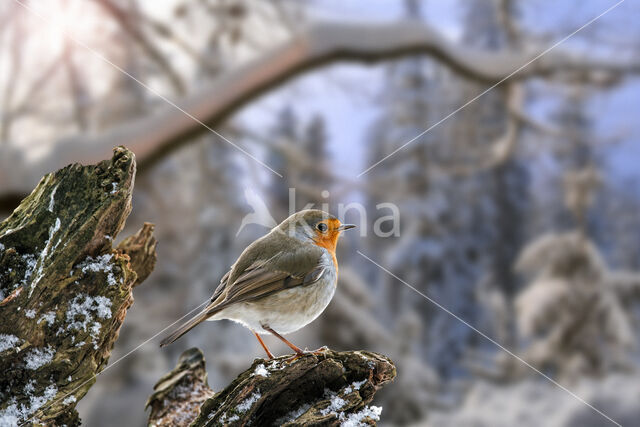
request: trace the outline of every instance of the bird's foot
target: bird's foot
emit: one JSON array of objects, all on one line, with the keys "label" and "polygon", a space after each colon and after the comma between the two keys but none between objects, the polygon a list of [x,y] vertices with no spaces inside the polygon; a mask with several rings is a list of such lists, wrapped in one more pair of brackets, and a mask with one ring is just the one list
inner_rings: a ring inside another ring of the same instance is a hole
[{"label": "bird's foot", "polygon": [[323,346],[318,349],[311,351],[307,349],[303,351],[297,352],[292,357],[288,358],[285,362],[288,363],[292,363],[300,358],[305,356],[308,355],[312,355],[317,356],[324,355],[325,352],[329,350],[327,346]]},{"label": "bird's foot", "polygon": [[323,346],[313,351],[309,351],[307,352],[317,356],[322,355],[328,351],[330,349],[326,346]]}]

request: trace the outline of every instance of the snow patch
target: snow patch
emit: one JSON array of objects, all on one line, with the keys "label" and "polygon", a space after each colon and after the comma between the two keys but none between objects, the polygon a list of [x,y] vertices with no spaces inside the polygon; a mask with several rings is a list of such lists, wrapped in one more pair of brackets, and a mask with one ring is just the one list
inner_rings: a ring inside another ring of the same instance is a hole
[{"label": "snow patch", "polygon": [[52,311],[49,311],[41,316],[38,321],[38,325],[40,322],[45,321],[50,327],[54,322],[56,313]]},{"label": "snow patch", "polygon": [[[95,320],[94,314],[97,318],[104,319],[112,318],[111,307],[112,302],[107,298],[103,296],[92,297],[86,294],[79,294],[71,302],[66,312],[66,321],[68,322],[67,331],[90,331],[91,337],[94,343],[94,348],[97,348],[97,341],[101,328],[101,324]],[[56,334],[64,332],[62,328]],[[85,342],[75,345],[79,346]]]},{"label": "snow patch", "polygon": [[59,185],[59,182],[54,188],[50,196],[50,199],[48,207],[48,211],[53,212],[54,202],[54,198]]},{"label": "snow patch", "polygon": [[363,384],[364,384],[368,381],[366,379],[358,382],[353,382],[352,385],[355,390],[359,390]]},{"label": "snow patch", "polygon": [[30,281],[36,266],[37,260],[35,256],[30,254],[22,255],[23,260],[25,263],[25,271],[24,276],[20,284],[23,287],[27,285]]},{"label": "snow patch", "polygon": [[325,395],[330,395],[330,405],[326,408],[320,411],[323,416],[325,416],[331,413],[335,414],[339,416],[341,415],[340,410],[345,406],[347,402],[335,393],[329,390],[325,390]]},{"label": "snow patch", "polygon": [[277,425],[281,425],[295,421],[299,417],[306,412],[311,408],[311,404],[306,403],[300,407],[288,413],[284,416],[276,420],[275,423]]},{"label": "snow patch", "polygon": [[[328,407],[320,411],[321,414],[325,416],[331,414],[336,415],[342,426],[354,427],[368,425],[361,420],[366,418],[370,418],[375,421],[379,421],[382,410],[382,407],[370,406],[372,407],[366,406],[359,412],[347,415],[342,411],[348,402],[346,401],[336,393],[328,389],[325,389],[325,397],[330,397],[330,403]],[[352,383],[347,389],[352,389],[359,390],[366,380]]]},{"label": "snow patch", "polygon": [[7,427],[19,425],[19,424],[27,419],[35,412],[55,397],[58,391],[57,387],[54,385],[49,385],[44,391],[43,396],[30,396],[29,406],[22,404],[18,405],[14,397],[9,402],[11,403],[4,409],[0,411],[0,427]]},{"label": "snow patch", "polygon": [[30,350],[25,357],[26,368],[31,370],[35,370],[47,364],[52,360],[55,353],[54,349],[48,345],[46,348],[42,349],[35,348]]},{"label": "snow patch", "polygon": [[[18,287],[21,286],[25,287],[29,284],[37,263],[37,260],[35,256],[30,254],[26,254],[21,256],[25,265],[25,269],[24,276],[20,282],[11,289],[7,290],[12,291]],[[2,300],[8,295],[5,295],[4,290],[0,290],[0,300]],[[13,270],[9,267],[8,271],[9,273]]]},{"label": "snow patch", "polygon": [[[68,329],[81,329],[86,331],[88,324],[92,318],[92,313],[103,319],[111,318],[111,305],[112,303],[107,297],[101,296],[92,297],[86,294],[79,294],[71,302],[66,312],[66,317],[67,321],[71,322]],[[76,316],[81,316],[85,319],[81,321],[76,320]]]},{"label": "snow patch", "polygon": [[112,254],[105,254],[94,258],[88,257],[81,263],[76,267],[81,269],[83,273],[87,274],[89,272],[102,272],[107,274],[107,283],[111,286],[117,284],[113,271],[113,266],[110,261],[112,260],[113,256]]},{"label": "snow patch", "polygon": [[60,242],[60,240],[52,247],[51,243],[53,238],[56,233],[60,230],[61,224],[60,218],[56,218],[54,225],[52,225],[49,231],[49,237],[41,254],[38,260],[39,266],[34,279],[31,284],[29,293],[29,297],[31,297],[33,291],[39,282],[42,278],[43,274],[44,263],[49,254],[49,250],[53,250]]},{"label": "snow patch", "polygon": [[261,398],[261,393],[257,392],[255,392],[248,398],[239,404],[236,409],[240,412],[242,413],[247,411],[255,403]]},{"label": "snow patch", "polygon": [[24,394],[29,395],[35,391],[35,380],[32,379],[26,384],[23,390]]},{"label": "snow patch", "polygon": [[369,418],[375,421],[379,421],[382,411],[382,407],[372,406],[365,406],[361,411],[350,415],[346,419],[342,421],[341,426],[344,427],[352,427],[365,426],[368,425],[361,420]]},{"label": "snow patch", "polygon": [[67,405],[76,402],[76,397],[72,395],[70,395],[62,401],[63,405]]},{"label": "snow patch", "polygon": [[[239,420],[239,416],[236,414],[232,415],[231,417],[227,418],[227,413],[223,414],[219,421],[223,425],[228,425],[228,424],[233,422]],[[209,419],[213,417],[215,413],[210,413],[208,417]]]},{"label": "snow patch", "polygon": [[252,372],[252,376],[258,376],[267,377],[270,375],[269,371],[265,368],[264,364],[259,364],[255,369],[253,373]]},{"label": "snow patch", "polygon": [[365,378],[365,380],[354,382],[349,386],[345,388],[345,393],[348,394],[352,393],[352,391],[357,390],[359,390],[363,384],[365,384],[367,380]]},{"label": "snow patch", "polygon": [[98,348],[97,342],[99,337],[99,333],[101,328],[101,324],[96,322],[95,322],[90,326],[91,332],[91,337],[94,343],[93,346],[96,351]]},{"label": "snow patch", "polygon": [[280,370],[284,369],[285,365],[281,366],[280,366],[278,361],[276,360],[274,360],[269,364],[268,369],[270,371],[276,370]]},{"label": "snow patch", "polygon": [[20,340],[19,338],[13,335],[1,334],[0,335],[0,353],[5,351],[6,350],[11,348],[15,348],[18,344]]},{"label": "snow patch", "polygon": [[30,309],[25,311],[25,317],[32,319],[35,318],[36,314],[36,311],[32,309]]}]

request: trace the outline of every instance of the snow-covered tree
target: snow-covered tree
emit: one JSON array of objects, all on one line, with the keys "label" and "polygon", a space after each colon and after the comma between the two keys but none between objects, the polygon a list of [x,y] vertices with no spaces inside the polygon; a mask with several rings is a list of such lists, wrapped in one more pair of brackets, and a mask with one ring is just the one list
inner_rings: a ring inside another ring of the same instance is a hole
[{"label": "snow-covered tree", "polygon": [[575,380],[585,375],[600,375],[617,368],[628,368],[630,352],[636,342],[629,311],[624,304],[640,290],[640,273],[612,271],[608,268],[599,251],[589,239],[579,232],[568,232],[559,234],[552,233],[541,236],[528,245],[518,259],[517,268],[520,272],[530,275],[531,279],[526,288],[516,299],[517,322],[520,331],[528,342],[522,356],[535,366],[552,373],[559,378]]}]

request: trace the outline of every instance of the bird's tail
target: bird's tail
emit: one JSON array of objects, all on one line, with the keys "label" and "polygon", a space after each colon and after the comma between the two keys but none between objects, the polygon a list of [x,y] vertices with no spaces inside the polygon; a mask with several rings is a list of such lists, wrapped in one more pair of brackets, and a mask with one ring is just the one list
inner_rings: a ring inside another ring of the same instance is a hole
[{"label": "bird's tail", "polygon": [[211,312],[205,309],[204,311],[198,314],[186,322],[182,325],[175,331],[160,342],[160,347],[163,347],[174,342],[193,328],[211,316]]}]

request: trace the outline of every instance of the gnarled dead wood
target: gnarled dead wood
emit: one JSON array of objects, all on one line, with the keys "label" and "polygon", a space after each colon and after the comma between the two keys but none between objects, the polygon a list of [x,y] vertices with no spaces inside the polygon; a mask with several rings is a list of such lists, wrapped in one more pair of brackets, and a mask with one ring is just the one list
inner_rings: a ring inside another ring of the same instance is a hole
[{"label": "gnarled dead wood", "polygon": [[395,378],[396,370],[391,360],[379,354],[363,351],[337,352],[329,350],[318,356],[308,355],[288,364],[286,356],[271,360],[256,359],[252,365],[223,390],[214,394],[207,384],[202,353],[196,349],[189,349],[181,356],[177,367],[159,381],[147,404],[151,409],[149,424],[156,426],[220,426],[271,425],[336,426],[349,421],[354,425],[373,424],[380,418],[381,408],[369,405],[377,391]]},{"label": "gnarled dead wood", "polygon": [[112,248],[112,241],[122,229],[131,208],[131,196],[136,167],[133,153],[120,147],[114,150],[113,158],[90,166],[70,165],[43,178],[35,189],[0,226],[0,404],[0,426],[18,425],[27,421],[49,425],[78,425],[79,421],[75,406],[95,381],[95,376],[105,367],[127,311],[133,301],[132,288],[150,273],[155,261],[155,240],[151,234],[152,226],[147,225],[136,235],[123,241],[116,250]]}]

